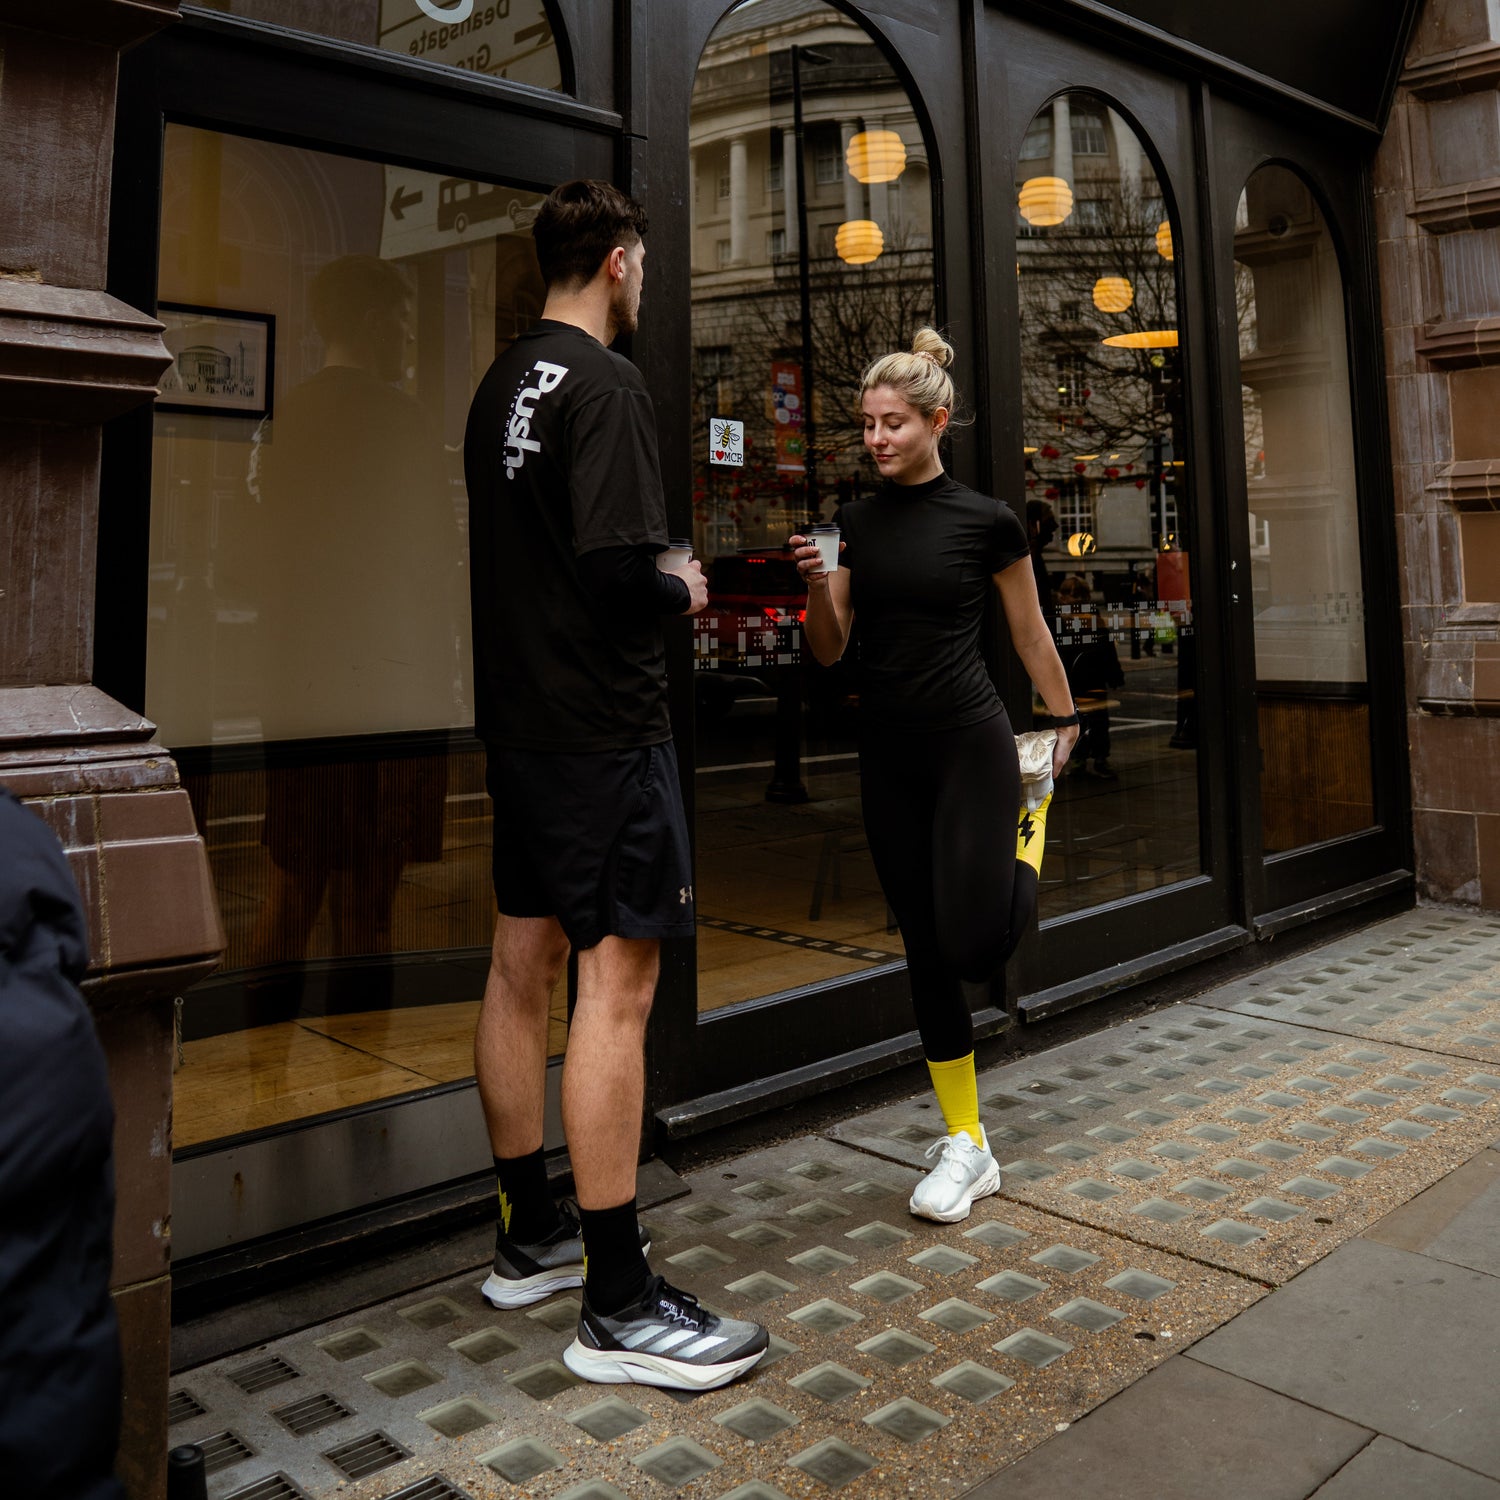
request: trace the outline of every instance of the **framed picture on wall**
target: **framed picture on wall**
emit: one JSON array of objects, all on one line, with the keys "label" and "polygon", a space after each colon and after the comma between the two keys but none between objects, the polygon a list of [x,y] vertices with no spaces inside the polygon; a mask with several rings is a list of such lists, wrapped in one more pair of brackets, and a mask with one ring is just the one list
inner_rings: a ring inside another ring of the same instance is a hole
[{"label": "framed picture on wall", "polygon": [[162,411],[237,416],[255,419],[271,416],[274,378],[274,315],[171,303],[161,303],[157,314],[166,327],[164,340],[174,360],[162,377],[156,407]]}]

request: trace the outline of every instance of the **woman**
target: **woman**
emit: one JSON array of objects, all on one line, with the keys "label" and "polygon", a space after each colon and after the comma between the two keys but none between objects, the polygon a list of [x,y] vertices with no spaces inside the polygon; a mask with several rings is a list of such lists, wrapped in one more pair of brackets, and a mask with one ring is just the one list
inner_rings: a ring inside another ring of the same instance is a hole
[{"label": "woman", "polygon": [[1049,795],[1033,813],[1022,812],[1016,740],[980,655],[980,629],[990,580],[998,587],[1012,642],[1058,729],[1051,774],[1058,776],[1080,731],[1064,670],[1038,602],[1026,530],[1006,505],[961,486],[943,471],[938,445],[955,408],[951,345],[925,327],[908,351],[872,362],[862,380],[864,442],[884,481],[875,494],[842,507],[841,567],[828,573],[806,536],[789,539],[809,592],[804,631],[815,656],[826,666],[843,655],[857,613],[861,624],[860,772],[865,825],[877,873],[903,934],[917,1024],[948,1135],[932,1147],[940,1160],[911,1196],[911,1213],[949,1224],[967,1217],[974,1199],[998,1192],[1001,1177],[979,1119],[971,1016],[960,981],[987,982],[1013,950],[1034,909]]}]

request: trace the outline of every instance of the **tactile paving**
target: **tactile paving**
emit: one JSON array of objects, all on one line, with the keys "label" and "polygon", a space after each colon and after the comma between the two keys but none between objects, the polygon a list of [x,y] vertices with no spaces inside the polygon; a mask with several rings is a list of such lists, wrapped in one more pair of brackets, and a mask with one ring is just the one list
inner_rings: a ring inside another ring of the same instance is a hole
[{"label": "tactile paving", "polygon": [[1238,1012],[1492,1063],[1500,1071],[1500,920],[1493,916],[1428,909],[1393,918],[1319,949],[1315,957],[1290,960],[1205,998],[1202,1003]]},{"label": "tactile paving", "polygon": [[[1272,1284],[1286,1280],[1492,1142],[1500,1116],[1500,1075],[1464,1059],[1192,1005],[1180,1005],[1032,1058],[986,1071],[980,1078],[981,1115],[1003,1175],[1002,1196]],[[926,1146],[942,1123],[929,1101],[918,1099],[878,1110],[833,1127],[832,1137],[922,1171]]]},{"label": "tactile paving", "polygon": [[[823,1139],[803,1138],[694,1175],[690,1196],[647,1213],[659,1266],[693,1249],[699,1272],[678,1278],[712,1307],[767,1323],[773,1350],[747,1380],[697,1397],[636,1386],[612,1389],[578,1383],[560,1362],[576,1316],[576,1295],[515,1312],[494,1311],[477,1294],[482,1272],[282,1340],[256,1353],[300,1372],[262,1397],[227,1400],[228,1372],[249,1363],[245,1356],[184,1374],[179,1386],[201,1405],[231,1410],[249,1453],[209,1480],[215,1498],[279,1473],[313,1497],[384,1497],[435,1475],[477,1500],[493,1495],[641,1497],[668,1494],[798,1500],[835,1488],[853,1497],[956,1495],[1264,1295],[1257,1284],[1015,1203],[986,1199],[966,1223],[944,1227],[908,1217],[912,1170]],[[308,1401],[349,1415],[298,1442],[276,1414]],[[207,1413],[174,1427],[174,1441],[190,1441],[215,1420]],[[410,1312],[437,1303],[457,1310],[439,1322]],[[389,1372],[423,1371],[425,1383],[367,1378]],[[549,1307],[570,1307],[570,1321],[533,1316]],[[364,1352],[348,1355],[356,1329]]]}]

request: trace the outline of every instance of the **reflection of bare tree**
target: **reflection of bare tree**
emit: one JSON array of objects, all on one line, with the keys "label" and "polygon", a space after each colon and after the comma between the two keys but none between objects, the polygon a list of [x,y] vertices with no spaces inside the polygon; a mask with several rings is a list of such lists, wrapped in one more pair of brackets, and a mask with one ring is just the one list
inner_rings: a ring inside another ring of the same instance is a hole
[{"label": "reflection of bare tree", "polygon": [[[695,430],[702,431],[715,415],[746,416],[747,465],[733,476],[715,473],[702,453],[697,462],[697,492],[706,498],[713,483],[746,544],[776,539],[805,518],[801,474],[775,468],[773,369],[800,364],[796,257],[788,256],[776,262],[773,279],[734,297],[730,315],[720,306],[715,322],[726,342],[711,354],[700,348],[694,363],[693,396]],[[909,345],[916,328],[934,319],[931,247],[897,228],[879,258],[866,266],[851,266],[832,256],[811,261],[814,410],[825,511],[853,485],[868,482],[858,412],[860,382],[865,367],[877,356]]]},{"label": "reflection of bare tree", "polygon": [[[1079,449],[1118,455],[1115,477],[1138,472],[1158,442],[1170,441],[1178,352],[1167,343],[1122,348],[1104,344],[1108,336],[1161,334],[1178,328],[1175,265],[1161,254],[1155,238],[1162,219],[1159,199],[1145,197],[1132,186],[1097,177],[1088,184],[1092,196],[1079,202],[1063,225],[1023,230],[1019,258],[1021,277],[1021,335],[1026,375],[1023,396],[1028,446],[1037,447],[1031,463],[1039,482],[1057,487],[1075,481]],[[1111,295],[1130,304],[1111,312]]]}]

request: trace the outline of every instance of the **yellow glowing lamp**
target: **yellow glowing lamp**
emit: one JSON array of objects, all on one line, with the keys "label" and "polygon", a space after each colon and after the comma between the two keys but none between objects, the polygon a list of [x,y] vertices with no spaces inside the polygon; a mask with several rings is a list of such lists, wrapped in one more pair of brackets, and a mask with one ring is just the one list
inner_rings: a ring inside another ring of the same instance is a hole
[{"label": "yellow glowing lamp", "polygon": [[1113,314],[1127,310],[1134,301],[1134,290],[1128,278],[1117,276],[1103,276],[1095,282],[1092,295],[1095,306],[1102,312]]},{"label": "yellow glowing lamp", "polygon": [[1170,221],[1163,221],[1159,226],[1155,235],[1155,242],[1156,248],[1161,257],[1169,261],[1174,261],[1174,248]]},{"label": "yellow glowing lamp", "polygon": [[1093,534],[1085,532],[1071,534],[1067,543],[1068,551],[1071,556],[1080,558],[1094,553],[1096,549],[1096,540]]},{"label": "yellow glowing lamp", "polygon": [[867,264],[877,259],[883,251],[884,241],[882,231],[874,220],[850,220],[840,225],[835,235],[835,249],[838,256],[847,263],[854,265]]},{"label": "yellow glowing lamp", "polygon": [[885,183],[898,179],[905,167],[907,158],[905,144],[896,132],[884,129],[857,132],[852,136],[846,149],[846,163],[849,173],[861,184]]},{"label": "yellow glowing lamp", "polygon": [[1149,329],[1114,335],[1103,339],[1102,343],[1107,346],[1121,348],[1146,348],[1155,349],[1177,347],[1179,343],[1179,335],[1177,329]]},{"label": "yellow glowing lamp", "polygon": [[1018,207],[1023,218],[1034,227],[1047,227],[1063,223],[1071,214],[1074,200],[1072,191],[1065,179],[1049,176],[1027,179],[1018,192]]}]

